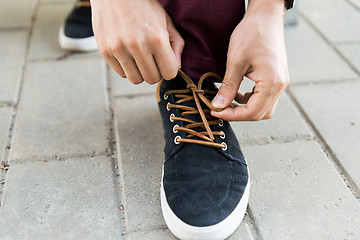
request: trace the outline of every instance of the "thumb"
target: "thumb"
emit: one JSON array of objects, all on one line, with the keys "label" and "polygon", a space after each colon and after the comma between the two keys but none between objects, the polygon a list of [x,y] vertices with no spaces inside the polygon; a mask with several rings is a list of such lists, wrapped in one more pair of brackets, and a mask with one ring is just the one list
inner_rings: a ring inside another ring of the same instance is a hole
[{"label": "thumb", "polygon": [[217,94],[213,100],[212,105],[217,108],[225,108],[229,106],[230,104],[235,98],[237,94],[245,73],[245,71],[234,66],[228,66],[224,78]]},{"label": "thumb", "polygon": [[181,56],[185,43],[183,39],[179,33],[176,29],[170,17],[167,14],[167,30],[169,34],[169,39],[171,47],[175,55],[179,65],[179,69],[181,66]]}]

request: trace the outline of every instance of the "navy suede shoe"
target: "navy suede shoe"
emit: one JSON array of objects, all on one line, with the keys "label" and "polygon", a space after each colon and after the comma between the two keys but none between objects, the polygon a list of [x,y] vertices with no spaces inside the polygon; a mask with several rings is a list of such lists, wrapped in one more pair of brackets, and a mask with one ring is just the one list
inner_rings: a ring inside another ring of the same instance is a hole
[{"label": "navy suede shoe", "polygon": [[218,76],[212,73],[204,74],[198,81],[192,80],[180,71],[178,76],[174,79],[169,81],[164,80],[158,85],[157,98],[164,128],[165,148],[165,160],[161,185],[161,204],[165,222],[173,234],[180,239],[188,240],[193,239],[213,240],[224,239],[231,235],[241,223],[247,208],[250,184],[247,165],[235,135],[228,122],[211,116],[210,109],[218,110],[211,105],[211,101],[218,91],[214,84],[209,78]]},{"label": "navy suede shoe", "polygon": [[91,6],[89,0],[78,0],[70,13],[67,17],[65,21],[61,26],[59,32],[59,43],[61,47],[66,50],[77,51],[83,51],[85,52],[97,50],[97,46],[93,31],[92,25]]}]

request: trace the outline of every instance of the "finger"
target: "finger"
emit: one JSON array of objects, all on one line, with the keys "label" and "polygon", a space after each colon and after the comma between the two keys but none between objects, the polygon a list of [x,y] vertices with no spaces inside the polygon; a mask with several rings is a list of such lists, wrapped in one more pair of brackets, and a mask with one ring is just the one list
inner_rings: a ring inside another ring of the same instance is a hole
[{"label": "finger", "polygon": [[134,84],[139,84],[143,82],[144,80],[141,75],[139,70],[133,58],[128,58],[124,60],[120,60],[117,58],[121,66],[124,71],[125,75],[126,75],[128,80]]},{"label": "finger", "polygon": [[137,54],[134,56],[136,64],[139,70],[144,81],[150,84],[154,84],[160,81],[161,80],[161,76],[158,68],[155,62],[154,57],[150,54],[152,53],[146,53],[142,52],[142,53]]},{"label": "finger", "polygon": [[126,76],[124,72],[124,71],[119,63],[115,57],[110,57],[112,58],[107,58],[106,60],[114,71],[118,74],[123,78],[126,78]]},{"label": "finger", "polygon": [[263,118],[264,119],[271,119],[274,115],[278,102],[277,100],[274,105],[273,105],[271,109],[268,113],[267,112]]},{"label": "finger", "polygon": [[213,106],[219,108],[224,108],[228,106],[234,100],[237,95],[241,82],[245,74],[245,68],[241,68],[234,66],[236,65],[232,65],[227,68],[224,78],[217,94],[213,100],[212,103]]},{"label": "finger", "polygon": [[185,43],[183,39],[179,33],[176,29],[172,21],[168,15],[167,17],[167,28],[169,35],[169,39],[171,47],[177,59],[179,68],[181,68],[181,55],[184,48]]},{"label": "finger", "polygon": [[167,80],[169,80],[175,78],[178,72],[179,68],[178,62],[174,53],[171,48],[170,43],[168,43],[163,47],[159,49],[155,50],[154,57],[157,65],[162,77]]},{"label": "finger", "polygon": [[250,98],[247,105],[234,108],[225,108],[222,112],[218,112],[212,111],[211,114],[216,117],[221,118],[228,121],[257,121],[263,119],[264,117],[269,111],[275,103],[276,101],[268,94],[260,92],[256,93],[256,91]]}]

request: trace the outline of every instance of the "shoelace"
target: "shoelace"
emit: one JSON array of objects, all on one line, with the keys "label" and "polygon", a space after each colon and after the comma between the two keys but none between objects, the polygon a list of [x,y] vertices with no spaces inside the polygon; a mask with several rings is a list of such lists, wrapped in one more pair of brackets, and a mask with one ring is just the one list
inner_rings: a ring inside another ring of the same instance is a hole
[{"label": "shoelace", "polygon": [[82,0],[77,2],[76,1],[76,6],[79,7],[91,7],[91,5],[90,0]]},{"label": "shoelace", "polygon": [[[178,136],[174,139],[175,143],[183,142],[199,144],[219,148],[226,150],[227,146],[225,142],[221,143],[214,143],[214,136],[220,136],[223,140],[226,134],[222,131],[212,131],[210,126],[218,124],[222,127],[223,121],[210,115],[210,110],[221,111],[224,109],[214,107],[209,99],[214,97],[217,92],[206,89],[202,89],[202,84],[205,79],[209,77],[213,77],[217,79],[222,80],[220,76],[214,73],[210,72],[203,74],[200,78],[197,87],[194,83],[186,74],[179,70],[179,74],[187,83],[186,89],[176,90],[170,90],[165,92],[165,98],[171,94],[175,94],[175,97],[180,100],[176,100],[175,104],[167,103],[167,109],[176,108],[183,111],[180,115],[182,117],[178,117],[173,114],[170,117],[170,121],[181,121],[187,124],[182,127],[175,125],[173,129],[174,133],[181,131],[188,133],[187,138],[182,138]],[[192,114],[200,114],[202,122],[197,122],[184,117]],[[196,108],[183,105],[182,104],[189,101],[195,101],[196,105]],[[198,132],[192,129],[199,127],[204,129],[207,131]],[[208,108],[205,109],[201,106],[200,99]],[[196,136],[202,139],[201,140],[191,139]]]}]

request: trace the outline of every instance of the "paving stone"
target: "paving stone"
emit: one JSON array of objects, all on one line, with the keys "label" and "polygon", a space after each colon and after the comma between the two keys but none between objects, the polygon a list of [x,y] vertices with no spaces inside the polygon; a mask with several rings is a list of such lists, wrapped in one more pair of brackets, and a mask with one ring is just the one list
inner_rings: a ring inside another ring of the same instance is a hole
[{"label": "paving stone", "polygon": [[360,233],[360,209],[359,205],[325,155],[318,144],[314,141],[296,141],[298,142],[270,144],[265,146],[251,146],[244,148],[250,168],[251,184],[250,206],[253,212],[256,223],[264,239],[335,239],[359,239]]},{"label": "paving stone", "polygon": [[0,232],[0,238],[4,240],[9,239],[101,239],[119,239],[121,234],[121,221],[113,178],[112,164],[110,159],[103,157],[97,157],[92,159],[78,159],[62,161],[34,162],[23,164],[12,164],[8,173],[4,198],[2,204],[0,224],[3,226]]},{"label": "paving stone", "polygon": [[297,26],[291,27],[285,29],[285,37],[287,49],[290,78],[290,84],[309,82],[317,82],[333,80],[350,79],[358,77],[354,72],[331,47],[310,27],[308,23],[301,18],[299,18]]},{"label": "paving stone", "polygon": [[332,42],[339,42],[356,41],[360,40],[360,31],[358,30],[360,25],[360,17],[359,10],[357,9],[346,1],[342,0],[319,0],[315,1],[311,0],[302,0],[300,6],[301,12],[309,18],[310,20],[326,37],[328,39]]},{"label": "paving stone", "polygon": [[125,183],[124,187],[126,203],[125,207],[127,226],[126,228],[128,232],[146,231],[158,230],[166,227],[162,216],[160,204],[160,189],[161,171],[164,160],[163,148],[164,146],[163,133],[160,116],[155,96],[143,96],[132,98],[121,98],[116,101],[115,110],[118,127],[117,131],[119,135],[122,167]]},{"label": "paving stone", "polygon": [[357,70],[359,73],[360,71],[360,41],[359,43],[355,43],[343,44],[337,46],[337,47],[342,53]]},{"label": "paving stone", "polygon": [[360,113],[358,110],[360,106],[359,100],[360,86],[360,81],[344,82],[335,84],[331,84],[310,86],[300,86],[296,87],[292,90],[304,109],[306,113],[334,152],[342,164],[355,182],[360,188],[360,152],[359,148],[360,144]]},{"label": "paving stone", "polygon": [[312,135],[287,95],[283,93],[279,101],[275,114],[272,119],[255,122],[232,122],[231,124],[236,135],[241,143],[245,144],[250,143],[266,143],[274,141],[289,141],[295,138],[301,137],[302,138],[310,138]]},{"label": "paving stone", "polygon": [[[72,2],[66,2],[59,4],[40,4],[37,15],[31,40],[30,48],[29,53],[29,59],[33,60],[46,59],[61,59],[67,57],[70,53],[61,49],[58,40],[58,35],[60,26],[69,13],[74,3]],[[81,56],[86,57],[95,55],[96,56],[100,56],[100,54],[96,52],[92,53],[84,53],[74,54],[77,56]]]},{"label": "paving stone", "polygon": [[146,94],[154,94],[155,96],[156,86],[158,85],[151,85],[145,82],[142,83],[137,85],[132,84],[130,81],[120,76],[108,66],[109,70],[109,74],[112,86],[112,94],[115,96],[128,96]]},{"label": "paving stone", "polygon": [[54,155],[65,156],[87,153],[99,153],[104,152],[108,145],[107,136],[108,132],[104,91],[101,67],[101,60],[93,58],[88,59],[70,59],[62,61],[40,62],[28,63],[17,118],[14,134],[13,144],[10,160],[25,159],[33,157],[42,158],[47,158]]},{"label": "paving stone", "polygon": [[27,30],[22,30],[18,31],[0,31],[0,56],[4,56],[0,58],[0,102],[4,101],[9,103],[14,101],[17,89],[19,84],[22,71],[23,64],[25,52],[26,52]]},{"label": "paving stone", "polygon": [[153,239],[160,240],[176,240],[177,238],[173,236],[171,232],[169,230],[165,229],[161,230],[145,232],[140,232],[132,233],[126,236],[125,239],[126,240],[140,240],[138,239],[145,240],[155,240]]},{"label": "paving stone", "polygon": [[14,1],[4,0],[0,0],[0,28],[7,28],[5,29],[14,28],[29,27],[31,24],[31,20],[32,14],[36,1],[36,0]]},{"label": "paving stone", "polygon": [[[138,239],[145,240],[155,240],[153,239],[160,240],[174,240],[178,239],[174,236],[172,234],[169,230],[165,229],[161,230],[146,232],[140,232],[132,233],[126,236],[125,240],[140,240]],[[225,240],[251,240],[255,238],[250,237],[248,227],[245,219],[245,223],[244,220],[242,223],[236,231],[229,237]]]},{"label": "paving stone", "polygon": [[252,235],[250,228],[251,228],[251,226],[250,221],[248,215],[245,215],[245,218],[235,232],[229,237],[225,240],[252,240],[256,238]]},{"label": "paving stone", "polygon": [[8,141],[9,130],[12,113],[12,108],[4,107],[0,107],[0,163],[6,160],[5,157],[7,141]]}]

